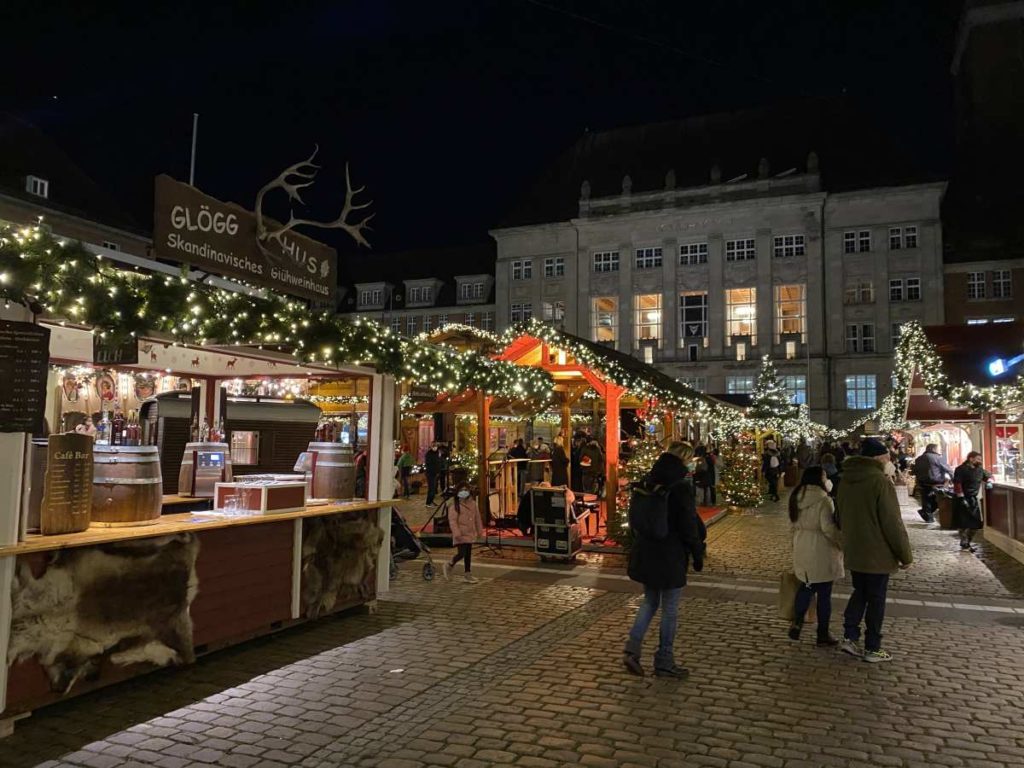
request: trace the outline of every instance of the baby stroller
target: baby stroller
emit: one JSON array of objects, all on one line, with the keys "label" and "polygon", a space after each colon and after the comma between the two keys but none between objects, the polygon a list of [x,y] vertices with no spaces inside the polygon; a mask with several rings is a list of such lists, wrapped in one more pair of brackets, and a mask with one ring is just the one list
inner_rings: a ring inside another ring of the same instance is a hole
[{"label": "baby stroller", "polygon": [[423,566],[422,573],[424,581],[432,581],[435,574],[435,568],[430,553],[429,547],[416,537],[399,513],[393,508],[391,514],[392,543],[391,552],[391,575],[393,579],[397,574],[397,561],[402,560],[414,560],[422,553],[426,556],[426,561]]}]

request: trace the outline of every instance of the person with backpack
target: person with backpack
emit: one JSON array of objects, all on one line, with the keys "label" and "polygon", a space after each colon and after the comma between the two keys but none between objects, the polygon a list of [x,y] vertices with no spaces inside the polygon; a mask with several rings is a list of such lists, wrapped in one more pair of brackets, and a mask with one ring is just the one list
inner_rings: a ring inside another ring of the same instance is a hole
[{"label": "person with backpack", "polygon": [[793,573],[802,584],[795,597],[794,618],[788,633],[790,640],[799,641],[805,617],[813,597],[817,596],[817,645],[821,647],[835,647],[839,642],[829,632],[832,587],[835,580],[844,578],[844,569],[841,534],[836,522],[833,503],[828,493],[830,484],[821,466],[811,466],[804,470],[800,483],[791,493],[788,503],[793,539]]},{"label": "person with backpack", "polygon": [[692,445],[674,440],[655,462],[645,481],[634,486],[629,513],[629,527],[636,536],[629,553],[628,576],[644,586],[644,596],[623,651],[623,664],[632,675],[644,676],[641,655],[643,639],[656,612],[661,609],[659,641],[654,660],[654,675],[682,679],[688,676],[688,670],[676,664],[674,650],[679,601],[686,582],[688,565],[692,561],[695,572],[701,572],[704,562],[706,529],[696,511],[694,486],[690,477],[694,467]]}]

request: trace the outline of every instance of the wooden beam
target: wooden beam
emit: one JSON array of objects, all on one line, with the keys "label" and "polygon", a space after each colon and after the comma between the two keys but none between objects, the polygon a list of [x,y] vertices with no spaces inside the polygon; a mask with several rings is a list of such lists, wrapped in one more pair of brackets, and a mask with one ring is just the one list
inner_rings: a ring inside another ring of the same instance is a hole
[{"label": "wooden beam", "polygon": [[478,438],[477,443],[478,455],[478,507],[485,525],[487,521],[489,486],[488,474],[489,434],[490,410],[493,398],[480,391],[478,399]]},{"label": "wooden beam", "polygon": [[616,498],[618,487],[619,440],[620,422],[619,406],[624,389],[609,382],[606,391],[605,399],[606,413],[605,447],[606,463],[605,501],[606,505],[606,521],[616,508]]}]

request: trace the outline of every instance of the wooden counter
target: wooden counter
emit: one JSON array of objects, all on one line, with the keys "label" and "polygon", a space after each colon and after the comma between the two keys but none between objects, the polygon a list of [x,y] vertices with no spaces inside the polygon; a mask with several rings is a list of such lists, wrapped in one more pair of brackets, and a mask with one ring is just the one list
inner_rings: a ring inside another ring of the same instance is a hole
[{"label": "wooden counter", "polygon": [[24,542],[0,547],[0,557],[72,548],[138,539],[157,537],[191,531],[195,532],[215,529],[262,524],[403,505],[405,500],[391,500],[344,502],[307,507],[303,510],[276,514],[252,515],[237,517],[225,517],[206,512],[183,513],[162,515],[154,524],[139,526],[108,528],[95,527],[83,532],[53,535],[28,534]]},{"label": "wooden counter", "polygon": [[995,481],[992,488],[985,493],[985,538],[1007,554],[1024,563],[1024,486],[999,481]]}]

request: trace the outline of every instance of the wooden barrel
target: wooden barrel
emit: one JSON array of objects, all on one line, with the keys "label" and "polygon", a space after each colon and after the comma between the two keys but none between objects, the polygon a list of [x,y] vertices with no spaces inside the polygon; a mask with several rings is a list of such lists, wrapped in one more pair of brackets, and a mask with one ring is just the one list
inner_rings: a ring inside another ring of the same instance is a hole
[{"label": "wooden barrel", "polygon": [[96,445],[94,449],[92,526],[111,527],[146,525],[156,523],[161,516],[162,498],[162,480],[157,446],[120,446]]},{"label": "wooden barrel", "polygon": [[308,450],[313,456],[313,469],[312,496],[316,498],[337,499],[353,499],[355,492],[355,470],[352,446],[330,442],[309,442]]}]

